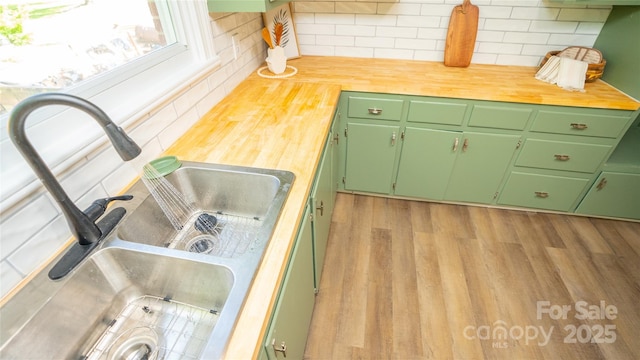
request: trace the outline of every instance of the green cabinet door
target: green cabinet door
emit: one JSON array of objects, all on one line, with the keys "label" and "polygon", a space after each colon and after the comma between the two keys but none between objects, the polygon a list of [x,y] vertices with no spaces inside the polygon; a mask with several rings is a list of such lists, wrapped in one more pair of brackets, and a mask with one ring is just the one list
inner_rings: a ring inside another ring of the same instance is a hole
[{"label": "green cabinet door", "polygon": [[314,279],[315,289],[319,289],[320,278],[326,250],[335,193],[332,184],[332,147],[330,141],[326,147],[317,172],[311,196],[313,240]]},{"label": "green cabinet door", "polygon": [[315,299],[313,279],[312,242],[312,230],[309,218],[309,212],[307,208],[302,222],[278,298],[272,320],[268,330],[264,345],[268,357],[272,360],[285,358],[285,351],[287,359],[303,359]]},{"label": "green cabinet door", "polygon": [[399,126],[353,123],[349,123],[347,129],[347,144],[345,178],[345,190],[390,194],[393,178],[394,164],[399,132]]},{"label": "green cabinet door", "polygon": [[395,187],[395,195],[441,200],[443,199],[454,164],[457,153],[457,149],[460,145],[462,140],[462,132],[447,131],[408,127],[405,131],[404,141],[402,147]]},{"label": "green cabinet door", "polygon": [[578,207],[576,212],[581,214],[627,218],[636,219],[640,219],[640,174],[615,173],[611,172],[603,172],[596,181]]},{"label": "green cabinet door", "polygon": [[520,135],[494,134],[465,132],[464,137],[459,147],[459,152],[449,182],[445,195],[445,200],[484,203],[492,202],[513,156],[520,138]]}]

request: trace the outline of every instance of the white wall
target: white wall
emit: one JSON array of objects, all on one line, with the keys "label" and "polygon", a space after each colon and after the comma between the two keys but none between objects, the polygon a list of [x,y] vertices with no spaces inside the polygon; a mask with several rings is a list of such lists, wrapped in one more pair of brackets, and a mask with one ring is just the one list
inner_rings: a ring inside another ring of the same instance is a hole
[{"label": "white wall", "polygon": [[[145,162],[158,156],[199,119],[260,65],[264,62],[266,51],[260,33],[263,26],[261,13],[211,13],[211,30],[214,36],[216,50],[222,61],[222,67],[195,83],[187,85],[183,91],[160,108],[155,109],[137,122],[133,129],[125,129],[132,138],[143,147],[143,154],[131,164],[123,162],[110,146],[104,145],[73,163],[61,165],[54,169],[63,187],[80,208],[84,208],[97,198],[115,195],[134,179]],[[48,260],[71,236],[65,220],[51,196],[43,188],[35,178],[33,183],[24,184],[25,193],[16,198],[3,199],[0,208],[0,296],[4,295],[24,278]],[[241,53],[235,60],[230,38],[233,34],[239,40]]]},{"label": "white wall", "polygon": [[[352,0],[294,1],[294,16],[301,55],[324,55],[375,58],[391,58],[436,61],[443,61],[446,35],[451,11],[455,5],[461,4],[463,0],[390,0],[382,1]],[[549,50],[561,50],[568,46],[575,45],[592,47],[611,10],[610,6],[561,6],[546,0],[473,0],[472,4],[479,6],[479,28],[472,63],[536,66]]]}]

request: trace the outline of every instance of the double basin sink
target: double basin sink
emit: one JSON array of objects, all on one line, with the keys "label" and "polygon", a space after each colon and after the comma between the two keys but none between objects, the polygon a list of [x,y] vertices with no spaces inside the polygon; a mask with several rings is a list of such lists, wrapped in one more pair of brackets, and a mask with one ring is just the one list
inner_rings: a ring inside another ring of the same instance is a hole
[{"label": "double basin sink", "polygon": [[[47,278],[45,268],[0,308],[0,359],[42,358],[61,359],[215,359],[221,358],[295,176],[285,171],[189,162],[183,162],[181,167],[166,176],[149,182],[138,181],[126,193],[134,196],[133,200],[116,204],[127,209],[127,214],[97,250],[63,279],[54,281]],[[173,225],[162,208],[171,214],[170,201],[182,202],[191,212],[181,227]],[[151,196],[151,192],[164,193],[164,197]]]}]

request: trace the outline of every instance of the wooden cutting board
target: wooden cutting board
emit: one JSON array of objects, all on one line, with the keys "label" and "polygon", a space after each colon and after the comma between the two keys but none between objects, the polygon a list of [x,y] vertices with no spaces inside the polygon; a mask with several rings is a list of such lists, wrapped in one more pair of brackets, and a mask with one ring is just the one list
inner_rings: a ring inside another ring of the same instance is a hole
[{"label": "wooden cutting board", "polygon": [[455,6],[452,12],[448,29],[446,40],[444,56],[444,65],[454,67],[466,67],[470,64],[474,49],[478,26],[479,7],[471,4],[470,0],[464,0],[463,4]]}]

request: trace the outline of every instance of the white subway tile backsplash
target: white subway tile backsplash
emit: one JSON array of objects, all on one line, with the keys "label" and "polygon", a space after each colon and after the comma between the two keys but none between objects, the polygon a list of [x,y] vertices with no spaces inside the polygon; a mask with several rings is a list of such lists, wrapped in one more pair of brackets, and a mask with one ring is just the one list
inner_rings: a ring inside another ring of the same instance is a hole
[{"label": "white subway tile backsplash", "polygon": [[[443,4],[442,5],[438,4],[423,4],[420,11],[420,15],[427,16],[437,16],[450,17],[454,6],[453,4],[449,5]],[[407,15],[412,15],[411,13]]]},{"label": "white subway tile backsplash", "polygon": [[[414,54],[414,60],[427,61],[443,61],[444,57],[444,52],[439,50],[416,50]],[[425,80],[426,81],[428,81],[428,74]]]},{"label": "white subway tile backsplash", "polygon": [[398,59],[413,59],[413,50],[396,49],[392,49],[376,48],[374,51],[374,58]]},{"label": "white subway tile backsplash", "polygon": [[363,36],[376,36],[376,26],[360,25],[336,25],[335,34],[340,35]]},{"label": "white subway tile backsplash", "polygon": [[31,202],[11,215],[5,218],[0,225],[0,244],[1,252],[0,256],[4,259],[19,247],[44,226],[60,215],[60,209],[49,199],[51,198],[42,193]]},{"label": "white subway tile backsplash", "polygon": [[540,21],[534,20],[531,24],[529,31],[535,32],[558,33],[574,33],[577,27],[578,22],[564,21]]},{"label": "white subway tile backsplash", "polygon": [[555,8],[537,7],[514,7],[510,17],[513,19],[518,19],[541,20],[549,20],[549,21],[557,19],[559,9]]},{"label": "white subway tile backsplash", "polygon": [[375,37],[355,37],[355,46],[362,48],[364,47],[368,47],[373,49],[374,47],[389,48],[393,48],[395,45],[395,38]]},{"label": "white subway tile backsplash", "polygon": [[522,55],[526,55],[539,56],[540,60],[550,51],[558,51],[563,49],[565,47],[561,47],[554,45],[534,45],[528,44],[523,46]]},{"label": "white subway tile backsplash", "polygon": [[[325,35],[332,35],[336,33],[336,26],[348,26],[340,24],[339,25],[327,24],[296,24],[296,32],[299,34]],[[354,24],[350,26],[355,26]]]},{"label": "white subway tile backsplash", "polygon": [[537,66],[539,63],[539,57],[533,56],[518,55],[502,54],[497,54],[497,62],[507,65],[528,66]]},{"label": "white subway tile backsplash", "polygon": [[506,43],[531,44],[543,44],[547,43],[550,35],[547,33],[540,33],[518,32],[505,32],[503,40]]},{"label": "white subway tile backsplash", "polygon": [[504,54],[520,54],[523,46],[522,44],[497,43],[487,42],[479,42],[477,48],[477,52],[481,53]]},{"label": "white subway tile backsplash", "polygon": [[417,38],[428,39],[440,40],[446,38],[447,30],[448,29],[442,28],[418,28],[418,31]]},{"label": "white subway tile backsplash", "polygon": [[479,17],[486,18],[503,19],[518,18],[511,16],[512,12],[512,7],[502,6],[488,6],[486,7],[479,8]]},{"label": "white subway tile backsplash", "polygon": [[7,260],[24,277],[54,255],[71,237],[66,221],[62,215],[60,215],[42,229],[8,257]]},{"label": "white subway tile backsplash", "polygon": [[328,45],[341,46],[346,47],[355,45],[355,37],[351,36],[346,36],[324,35],[318,35],[316,38],[316,45]]},{"label": "white subway tile backsplash", "polygon": [[502,42],[504,38],[505,34],[505,32],[501,31],[479,30],[478,31],[476,39],[477,42]]},{"label": "white subway tile backsplash", "polygon": [[369,47],[344,47],[336,46],[335,49],[335,55],[338,56],[350,57],[367,58],[372,58],[374,54],[373,53],[373,48]]},{"label": "white subway tile backsplash", "polygon": [[597,35],[592,35],[570,34],[552,34],[548,42],[550,44],[561,45],[570,44],[576,46],[581,46],[592,47],[597,39]]},{"label": "white subway tile backsplash", "polygon": [[565,8],[560,10],[560,12],[558,16],[558,20],[565,21],[589,21],[591,22],[596,21],[605,22],[610,12],[610,9],[569,9]]},{"label": "white subway tile backsplash", "polygon": [[23,276],[7,261],[2,261],[0,264],[0,297],[6,294],[15,286],[22,280]]},{"label": "white subway tile backsplash", "polygon": [[528,31],[532,21],[527,20],[513,19],[485,19],[483,30],[513,31]]},{"label": "white subway tile backsplash", "polygon": [[424,39],[407,39],[399,38],[401,39],[396,39],[395,44],[395,49],[403,49],[424,50],[435,50],[437,42],[436,40]]},{"label": "white subway tile backsplash", "polygon": [[472,63],[483,64],[496,64],[498,54],[494,54],[482,53],[475,52],[472,57]]},{"label": "white subway tile backsplash", "polygon": [[[357,24],[356,18],[356,14],[332,14],[317,13],[315,16],[315,24]],[[296,15],[295,20],[296,24],[298,23]]]},{"label": "white subway tile backsplash", "polygon": [[435,16],[419,16],[405,15],[401,15],[397,17],[397,26],[404,27],[432,28],[439,28],[440,20],[442,18]]},{"label": "white subway tile backsplash", "polygon": [[397,22],[397,18],[395,16],[391,16],[368,14],[355,14],[355,24],[360,25],[365,25],[388,26],[395,26]]},{"label": "white subway tile backsplash", "polygon": [[576,28],[576,33],[581,34],[586,34],[599,35],[599,34],[603,27],[604,23],[602,22],[580,22],[577,29]]},{"label": "white subway tile backsplash", "polygon": [[418,29],[414,27],[401,27],[403,28],[395,27],[381,26],[377,26],[375,34],[377,36],[399,38],[417,38]]}]

